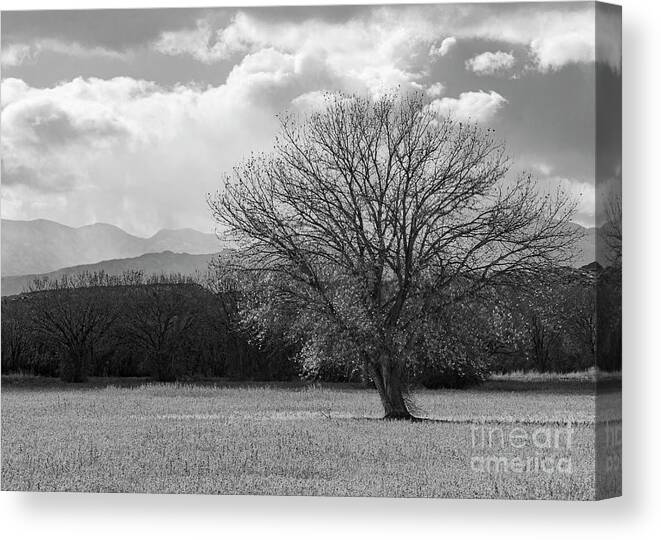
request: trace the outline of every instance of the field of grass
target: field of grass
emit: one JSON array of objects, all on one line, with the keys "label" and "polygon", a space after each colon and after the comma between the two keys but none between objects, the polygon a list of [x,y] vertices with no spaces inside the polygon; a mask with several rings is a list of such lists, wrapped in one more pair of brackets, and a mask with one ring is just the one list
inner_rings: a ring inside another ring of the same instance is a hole
[{"label": "field of grass", "polygon": [[[378,420],[381,413],[378,397],[373,390],[344,386],[312,387],[299,386],[138,384],[133,386],[7,384],[2,387],[2,490],[300,495],[541,498],[552,499],[590,499],[595,497],[594,396],[590,386],[578,384],[545,392],[531,383],[527,389],[507,388],[507,382],[495,381],[473,391],[423,391],[416,396],[420,410],[435,421],[417,423]],[[620,398],[615,393],[604,413],[617,422]],[[490,469],[485,465],[494,455],[511,469]],[[535,468],[541,458],[559,467],[550,472]],[[540,444],[555,437],[554,445]]]}]

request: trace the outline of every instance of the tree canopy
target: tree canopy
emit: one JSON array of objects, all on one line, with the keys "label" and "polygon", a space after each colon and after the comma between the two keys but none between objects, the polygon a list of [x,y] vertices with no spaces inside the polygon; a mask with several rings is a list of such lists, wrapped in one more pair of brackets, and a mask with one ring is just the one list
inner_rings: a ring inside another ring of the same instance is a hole
[{"label": "tree canopy", "polygon": [[427,321],[450,306],[488,287],[518,284],[568,260],[577,232],[567,225],[575,205],[564,193],[542,194],[531,175],[514,175],[504,146],[493,130],[439,115],[419,93],[403,96],[387,95],[375,100],[356,96],[328,95],[323,109],[302,117],[288,114],[281,117],[281,128],[271,153],[253,154],[226,176],[222,190],[208,199],[214,218],[241,241],[240,271],[258,273],[269,288],[268,303],[295,313],[309,336],[333,334],[335,347],[340,341],[360,358],[379,391],[387,418],[410,418],[406,387],[406,361],[420,341]]}]

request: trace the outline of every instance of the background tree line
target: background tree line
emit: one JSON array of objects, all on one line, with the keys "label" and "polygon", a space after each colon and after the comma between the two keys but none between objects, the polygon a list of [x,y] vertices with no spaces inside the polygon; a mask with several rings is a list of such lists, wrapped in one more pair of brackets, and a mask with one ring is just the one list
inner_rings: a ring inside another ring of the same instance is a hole
[{"label": "background tree line", "polygon": [[290,349],[274,335],[267,341],[257,339],[238,319],[238,299],[229,291],[220,291],[207,278],[176,275],[144,277],[139,271],[109,277],[103,273],[88,273],[65,277],[56,281],[35,281],[27,293],[2,299],[2,373],[19,372],[58,377],[71,382],[84,381],[88,376],[139,377],[148,376],[160,381],[186,380],[195,377],[228,377],[240,379],[280,380],[294,377],[293,365],[287,361]]},{"label": "background tree line", "polygon": [[[372,382],[359,359],[333,327],[306,334],[296,312],[273,311],[269,297],[269,285],[221,266],[205,276],[143,276],[139,271],[111,277],[101,273],[71,275],[54,282],[36,281],[24,294],[2,298],[2,372],[59,377],[67,381],[82,381],[89,377],[151,377],[162,382],[208,377],[269,381],[302,379],[335,382]],[[595,367],[597,332],[602,332],[601,369],[621,370],[620,339],[616,322],[599,329],[596,311],[601,310],[604,322],[619,316],[618,303],[609,301],[618,285],[612,269],[591,268],[579,270],[564,268],[551,278],[521,289],[490,289],[477,297],[453,305],[434,320],[424,322],[423,338],[407,367],[415,383],[429,387],[464,387],[484,381],[490,372],[529,371],[567,372]]]}]

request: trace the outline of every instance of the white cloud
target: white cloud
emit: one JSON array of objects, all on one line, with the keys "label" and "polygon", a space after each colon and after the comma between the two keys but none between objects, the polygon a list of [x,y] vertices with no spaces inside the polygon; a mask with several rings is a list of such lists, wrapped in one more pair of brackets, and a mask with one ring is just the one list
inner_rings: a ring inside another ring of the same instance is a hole
[{"label": "white cloud", "polygon": [[444,56],[456,45],[457,41],[456,37],[449,37],[444,39],[439,46],[434,45],[430,48],[429,55],[433,57]]},{"label": "white cloud", "polygon": [[413,51],[420,43],[387,12],[368,21],[358,17],[341,26],[315,19],[297,23],[270,23],[239,13],[228,26],[218,31],[202,22],[190,31],[162,35],[154,47],[167,54],[188,54],[207,62],[226,57],[239,58],[224,83],[216,87],[166,87],[126,77],[108,80],[80,78],[48,88],[33,88],[14,78],[3,81],[2,139],[3,163],[3,197],[13,202],[2,209],[6,217],[46,217],[67,223],[73,215],[80,222],[109,221],[136,232],[149,233],[156,227],[185,225],[208,229],[210,221],[203,194],[217,188],[222,170],[228,170],[251,150],[269,149],[277,126],[274,113],[288,106],[298,108],[319,99],[319,90],[341,90],[376,95],[399,84],[402,90],[421,87],[425,67],[409,62]]},{"label": "white cloud", "polygon": [[[561,10],[553,6],[510,6],[505,9],[493,9],[482,6],[465,6],[460,9],[453,5],[437,6],[385,7],[375,8],[363,16],[340,22],[318,18],[290,21],[282,19],[268,20],[247,12],[238,12],[228,24],[220,28],[201,18],[195,28],[163,33],[153,44],[155,50],[168,55],[188,55],[207,63],[255,53],[266,48],[295,56],[298,62],[314,64],[318,73],[349,91],[365,91],[377,96],[384,88],[400,85],[405,89],[418,88],[436,57],[448,54],[460,39],[479,39],[494,40],[528,48],[535,69],[546,71],[577,62],[590,62],[594,60],[594,27],[595,13],[593,4]],[[499,51],[481,58],[476,56],[474,67],[477,73],[487,74],[496,69],[505,69],[513,64],[512,54]]]},{"label": "white cloud", "polygon": [[470,18],[457,34],[527,46],[534,60],[535,67],[541,71],[558,69],[568,64],[575,63],[593,62],[595,57],[595,9],[593,4],[587,4],[583,7],[563,10],[555,8],[551,5],[522,6],[510,12],[501,12],[493,11],[489,16]]},{"label": "white cloud", "polygon": [[94,47],[86,46],[76,42],[66,42],[54,39],[42,39],[29,43],[17,43],[8,45],[3,47],[1,55],[1,64],[7,66],[17,66],[27,62],[34,62],[42,53],[47,52],[82,58],[100,57],[101,58],[113,58],[118,59],[123,58],[129,53],[124,53],[100,47]]},{"label": "white cloud", "polygon": [[542,194],[548,194],[552,195],[559,190],[572,200],[576,202],[576,208],[573,220],[587,227],[591,227],[595,225],[595,210],[596,196],[595,185],[592,183],[572,178],[559,177],[557,176],[548,178],[538,184]]},{"label": "white cloud", "polygon": [[1,64],[4,66],[15,66],[20,65],[27,60],[30,60],[33,56],[31,47],[26,44],[12,44],[2,48],[1,57]]},{"label": "white cloud", "polygon": [[[595,4],[584,3],[567,7],[560,4],[503,4],[495,6],[465,5],[460,6],[442,5],[433,10],[424,5],[413,9],[405,15],[400,13],[402,24],[410,25],[411,34],[431,37],[430,43],[435,43],[440,36],[451,34],[456,39],[476,39],[498,41],[528,48],[533,60],[533,67],[541,71],[555,70],[572,63],[589,63],[595,61]],[[596,9],[600,26],[608,37],[599,38],[600,58],[619,71],[621,62],[620,53],[619,10]],[[440,47],[433,47],[429,53],[440,53]]]},{"label": "white cloud", "polygon": [[211,224],[204,194],[219,188],[221,175],[251,151],[268,150],[277,126],[272,110],[253,101],[254,89],[261,84],[260,63],[256,61],[243,71],[237,71],[226,85],[206,88],[161,87],[156,84],[124,77],[107,80],[80,78],[48,88],[32,88],[15,79],[4,80],[2,86],[3,217],[23,218],[44,217],[76,225],[99,221],[113,222],[135,233],[152,234],[156,228],[190,226],[209,231]]},{"label": "white cloud", "polygon": [[461,121],[487,122],[493,119],[503,106],[507,103],[506,99],[495,91],[487,92],[480,91],[476,92],[464,92],[460,94],[458,98],[444,97],[431,102],[430,107],[440,114],[450,116],[455,119]]},{"label": "white cloud", "polygon": [[432,37],[429,33],[423,35],[413,32],[410,22],[404,24],[389,10],[376,10],[372,16],[352,19],[342,24],[316,19],[293,22],[285,21],[270,22],[240,11],[225,28],[214,30],[204,21],[200,21],[195,29],[162,34],[153,46],[157,51],[167,54],[187,54],[205,62],[220,60],[236,55],[254,54],[271,49],[295,58],[299,71],[304,69],[332,87],[375,95],[399,86],[403,89],[421,88],[419,81],[425,74],[426,58],[412,60],[419,48],[426,48]]},{"label": "white cloud", "polygon": [[238,90],[243,95],[257,97],[269,97],[264,93],[269,94],[274,91],[295,84],[298,77],[303,75],[305,67],[299,64],[295,55],[280,52],[272,48],[268,48],[246,55],[241,62],[234,67],[227,77],[227,85]]},{"label": "white cloud", "polygon": [[488,75],[503,74],[512,68],[515,63],[515,57],[510,53],[499,51],[493,52],[487,51],[472,58],[466,61],[466,69],[472,71],[478,75]]},{"label": "white cloud", "polygon": [[[368,15],[341,22],[312,19],[297,22],[265,20],[240,11],[227,26],[218,29],[211,20],[200,19],[194,28],[163,32],[152,44],[154,50],[170,55],[189,55],[202,62],[209,63],[229,58],[235,54],[253,52],[259,49],[271,47],[291,53],[314,49],[324,51],[332,66],[342,61],[350,61],[351,51],[363,61],[372,58],[368,63],[397,65],[404,75],[410,75],[410,70],[405,68],[407,53],[418,47],[426,48],[430,59],[448,54],[460,39],[490,39],[529,47],[539,70],[557,69],[569,63],[595,61],[595,9],[593,5],[562,10],[552,6],[524,6],[496,10],[478,6],[444,6],[413,6],[409,8],[376,8]],[[17,65],[34,59],[44,52],[83,57],[122,58],[129,53],[55,39],[41,39],[34,42],[7,44],[2,49],[2,63],[7,66]],[[616,17],[609,12],[598,11],[602,27],[613,30],[613,39],[600,39],[600,56],[618,70],[621,61]]]},{"label": "white cloud", "polygon": [[22,80],[14,78],[6,78],[2,80],[2,91],[0,96],[2,107],[3,107],[25,95],[29,91],[29,86]]},{"label": "white cloud", "polygon": [[[111,222],[138,234],[152,234],[157,228],[190,226],[209,231],[212,225],[205,202],[205,194],[219,188],[222,173],[252,151],[269,150],[277,128],[275,101],[280,99],[298,111],[321,106],[324,92],[302,85],[299,74],[314,68],[296,56],[266,48],[248,55],[232,71],[224,85],[204,88],[179,86],[166,88],[150,82],[123,77],[108,80],[79,78],[47,88],[35,88],[16,78],[2,81],[3,216],[10,218],[30,218],[43,217],[74,225],[100,221]],[[455,99],[441,98],[432,103],[441,110],[451,110],[456,117],[484,121],[492,117],[505,100],[496,93],[468,92]],[[276,92],[273,101],[263,98]]]},{"label": "white cloud", "polygon": [[307,92],[298,96],[291,101],[293,108],[302,112],[306,112],[322,110],[325,105],[327,92],[317,90],[315,91]]},{"label": "white cloud", "polygon": [[432,98],[439,98],[445,93],[445,87],[441,82],[437,82],[430,85],[426,90],[427,95]]},{"label": "white cloud", "polygon": [[[594,61],[594,7],[588,3],[563,10],[544,5],[488,9],[476,6],[457,8],[450,5],[403,8],[376,8],[365,15],[341,22],[313,18],[301,21],[267,20],[240,12],[222,29],[203,19],[194,28],[162,34],[152,47],[163,54],[191,56],[204,63],[230,59],[235,63],[224,84],[214,87],[166,87],[126,77],[108,80],[77,79],[48,88],[32,88],[17,78],[2,81],[3,214],[8,217],[47,217],[67,223],[72,215],[80,222],[111,221],[135,232],[148,233],[162,226],[195,226],[204,230],[210,223],[203,194],[218,187],[221,174],[252,150],[268,149],[277,126],[272,114],[288,106],[301,110],[319,107],[325,90],[365,93],[374,96],[399,84],[402,90],[425,89],[435,110],[462,120],[491,122],[508,101],[496,91],[469,91],[450,98],[441,82],[429,84],[431,61],[430,48],[444,36],[435,54],[446,54],[459,39],[484,39],[501,41],[529,51],[538,70],[552,70],[576,62]],[[112,57],[125,53],[44,39],[38,43],[3,46],[2,61],[9,66],[27,62],[46,50],[69,55]],[[617,46],[604,47],[604,55],[617,56]],[[489,67],[475,59],[478,70]]]},{"label": "white cloud", "polygon": [[214,29],[207,20],[199,19],[195,28],[163,32],[152,45],[155,50],[163,54],[175,56],[187,54],[204,63],[211,63],[228,58],[233,54],[244,49],[233,36],[234,32],[231,26],[226,31]]},{"label": "white cloud", "polygon": [[567,32],[560,34],[532,40],[530,44],[531,49],[537,58],[539,68],[543,71],[551,69],[557,69],[569,63],[587,63],[595,61],[595,44],[592,37],[573,32]]},{"label": "white cloud", "polygon": [[533,165],[534,169],[538,171],[540,173],[545,176],[549,176],[553,171],[553,167],[550,165],[546,163],[541,162]]}]

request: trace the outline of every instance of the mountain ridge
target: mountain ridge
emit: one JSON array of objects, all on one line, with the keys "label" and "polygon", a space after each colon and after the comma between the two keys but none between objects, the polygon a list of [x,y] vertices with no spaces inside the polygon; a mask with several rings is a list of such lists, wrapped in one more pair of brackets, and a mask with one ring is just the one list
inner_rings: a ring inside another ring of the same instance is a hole
[{"label": "mountain ridge", "polygon": [[171,251],[165,251],[158,253],[146,253],[137,257],[105,260],[94,263],[62,268],[51,272],[30,274],[14,276],[1,276],[1,296],[9,296],[22,293],[37,278],[58,279],[65,275],[73,276],[86,272],[92,273],[102,271],[110,275],[119,275],[127,271],[142,271],[146,276],[164,274],[179,274],[192,276],[198,273],[204,273],[208,268],[210,262],[222,252],[203,254],[175,253]]},{"label": "mountain ridge", "polygon": [[[185,274],[205,269],[211,256],[235,245],[231,240],[190,228],[174,229],[162,229],[148,237],[135,236],[112,224],[96,223],[78,227],[72,227],[48,220],[40,219],[27,221],[2,219],[2,296],[19,292],[36,277],[47,275],[52,276],[102,270],[110,274],[116,274],[126,270],[143,270],[146,274],[163,273],[180,273]],[[601,228],[571,224],[584,233],[577,243],[572,266],[579,268],[596,261],[603,265],[606,252]]]},{"label": "mountain ridge", "polygon": [[140,237],[127,232],[115,225],[100,222],[79,227],[73,227],[46,219],[24,220],[2,219],[1,240],[1,273],[3,277],[48,273],[59,269],[110,260],[137,257],[144,254],[171,251],[175,253],[204,254],[221,251],[229,243],[210,233],[204,233],[191,228],[173,229],[162,229],[148,237]]}]

